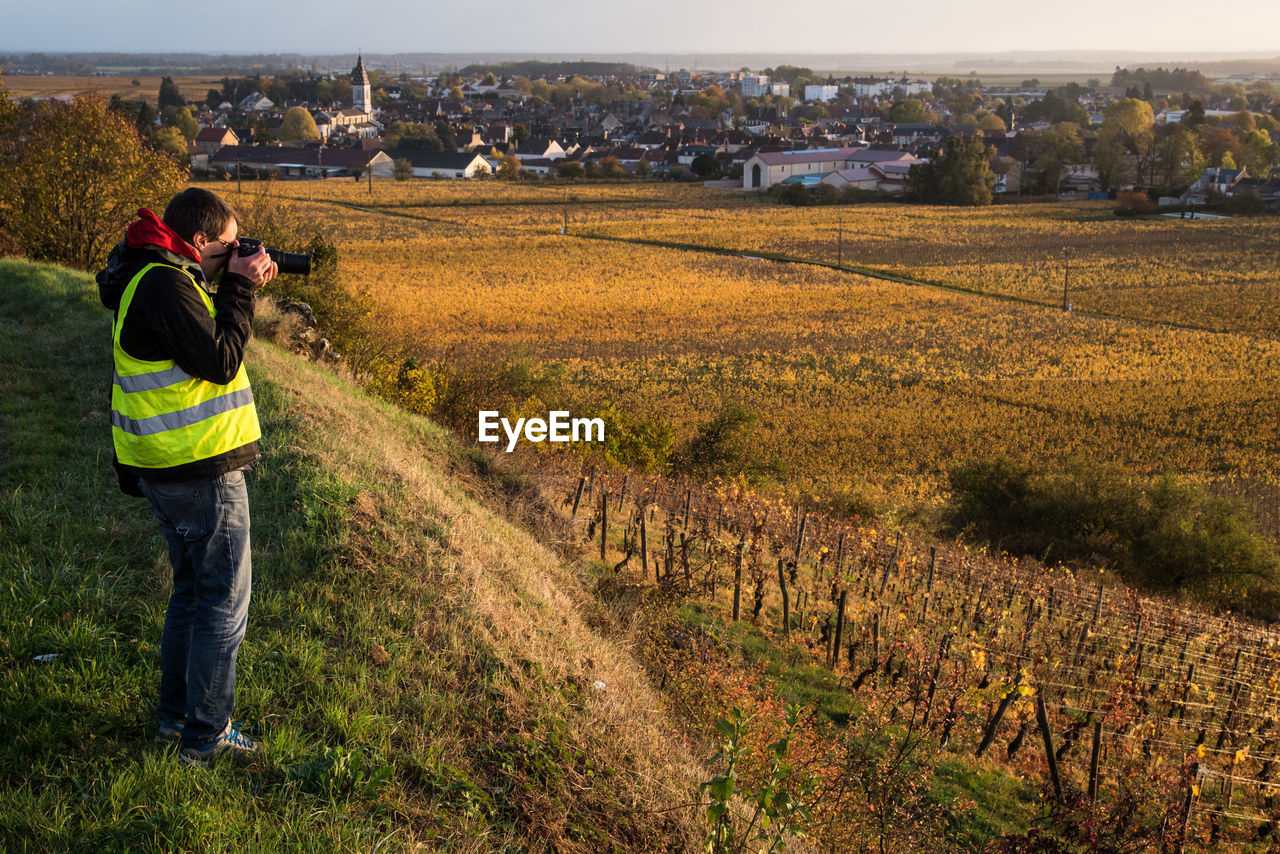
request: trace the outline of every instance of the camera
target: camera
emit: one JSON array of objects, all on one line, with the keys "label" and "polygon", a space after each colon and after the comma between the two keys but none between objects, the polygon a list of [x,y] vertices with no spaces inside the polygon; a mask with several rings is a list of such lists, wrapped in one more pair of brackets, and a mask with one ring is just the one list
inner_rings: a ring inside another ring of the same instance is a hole
[{"label": "camera", "polygon": [[[310,275],[312,259],[309,254],[301,253],[293,253],[267,248],[267,253],[270,259],[276,263],[280,273],[288,273],[304,275]],[[238,257],[246,257],[254,255],[263,244],[261,240],[248,237],[238,237]]]}]

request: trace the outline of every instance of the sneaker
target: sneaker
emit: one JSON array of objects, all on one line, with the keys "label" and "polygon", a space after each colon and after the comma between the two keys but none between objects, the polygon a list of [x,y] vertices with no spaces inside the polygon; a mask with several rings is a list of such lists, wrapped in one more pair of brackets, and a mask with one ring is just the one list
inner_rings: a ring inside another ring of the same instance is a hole
[{"label": "sneaker", "polygon": [[186,764],[204,766],[214,758],[223,754],[228,754],[237,759],[253,759],[258,753],[258,744],[229,722],[222,734],[211,743],[202,747],[184,747],[179,755],[179,760]]},{"label": "sneaker", "polygon": [[157,743],[164,745],[175,745],[180,744],[184,729],[184,724],[180,722],[165,721],[161,720],[159,724],[156,737]]}]

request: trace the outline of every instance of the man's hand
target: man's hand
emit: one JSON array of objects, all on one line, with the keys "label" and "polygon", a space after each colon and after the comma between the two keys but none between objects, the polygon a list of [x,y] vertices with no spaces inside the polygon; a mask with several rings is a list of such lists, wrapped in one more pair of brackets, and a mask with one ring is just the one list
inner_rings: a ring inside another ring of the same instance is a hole
[{"label": "man's hand", "polygon": [[253,255],[245,257],[240,257],[237,250],[233,250],[228,260],[228,272],[242,276],[252,282],[255,287],[261,287],[278,275],[277,265],[268,255],[265,247],[259,247],[258,251]]}]

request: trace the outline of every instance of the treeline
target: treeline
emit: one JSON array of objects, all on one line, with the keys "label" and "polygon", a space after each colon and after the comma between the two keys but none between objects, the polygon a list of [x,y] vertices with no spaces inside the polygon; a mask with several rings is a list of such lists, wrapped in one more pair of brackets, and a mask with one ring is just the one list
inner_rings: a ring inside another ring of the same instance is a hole
[{"label": "treeline", "polygon": [[1113,74],[1111,83],[1113,87],[1127,89],[1134,86],[1176,92],[1210,93],[1214,88],[1214,83],[1201,72],[1184,68],[1167,69],[1163,68],[1148,69],[1141,67],[1133,70],[1117,68]]},{"label": "treeline", "polygon": [[75,53],[49,54],[36,52],[27,54],[0,55],[0,67],[7,69],[20,68],[27,70],[59,74],[77,75],[92,74],[101,70],[127,70],[133,73],[151,74],[182,73],[197,70],[203,73],[239,74],[246,68],[283,69],[297,68],[309,60],[298,54],[212,55],[193,53],[156,53],[140,54],[118,53]]},{"label": "treeline", "polygon": [[632,77],[654,72],[653,68],[642,68],[629,63],[594,61],[553,62],[535,61],[509,61],[497,63],[474,63],[461,68],[457,73],[464,76],[474,76],[492,74],[498,77],[518,77],[554,79],[561,77]]}]

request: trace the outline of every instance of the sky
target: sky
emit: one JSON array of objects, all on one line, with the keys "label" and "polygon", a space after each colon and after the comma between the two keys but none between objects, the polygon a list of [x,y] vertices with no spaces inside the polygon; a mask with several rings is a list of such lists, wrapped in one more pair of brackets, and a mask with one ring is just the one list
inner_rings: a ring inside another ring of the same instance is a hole
[{"label": "sky", "polygon": [[922,0],[894,4],[820,0],[792,4],[766,0],[735,0],[731,3],[702,0],[653,0],[643,3],[534,3],[527,0],[493,0],[483,3],[395,0],[360,3],[349,0],[268,0],[252,4],[221,4],[207,0],[40,0],[10,4],[0,15],[0,52],[191,52],[221,54],[274,53],[403,53],[508,52],[535,58],[552,53],[718,53],[873,54],[1071,50],[1134,50],[1193,56],[1213,52],[1247,52],[1262,57],[1280,57],[1280,1],[1239,0],[1225,7],[1197,0],[1077,0],[1063,5]]}]

